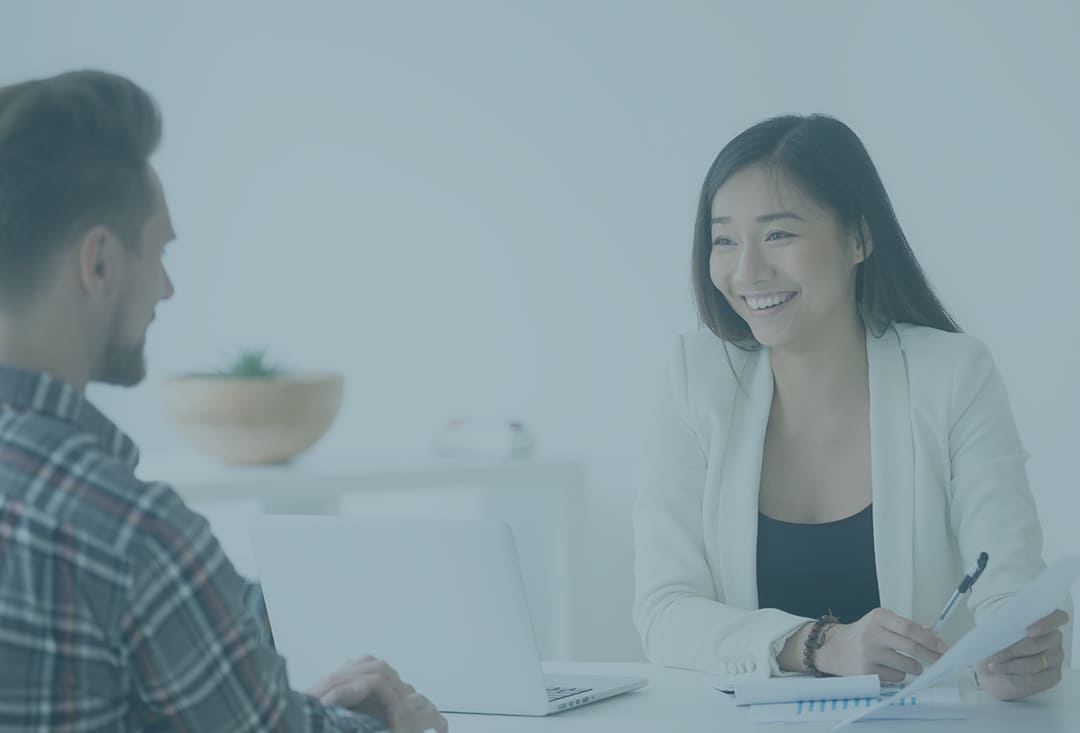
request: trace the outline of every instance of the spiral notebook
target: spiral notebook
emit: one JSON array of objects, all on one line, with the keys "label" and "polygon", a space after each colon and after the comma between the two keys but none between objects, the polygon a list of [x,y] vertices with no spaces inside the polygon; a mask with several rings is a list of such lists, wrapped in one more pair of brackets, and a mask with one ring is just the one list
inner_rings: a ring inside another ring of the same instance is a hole
[{"label": "spiral notebook", "polygon": [[970,716],[961,699],[958,686],[943,686],[929,689],[914,695],[900,695],[760,704],[750,705],[750,719],[758,723],[791,723],[840,721],[858,709],[866,710],[877,703],[887,700],[891,703],[867,715],[865,719],[940,720],[965,719]]},{"label": "spiral notebook", "polygon": [[881,684],[877,675],[865,675],[834,677],[818,677],[803,675],[764,678],[744,677],[734,681],[724,676],[712,675],[707,677],[711,687],[732,695],[735,704],[741,706],[768,703],[778,703],[840,699],[869,698],[887,695],[900,689],[900,685]]}]

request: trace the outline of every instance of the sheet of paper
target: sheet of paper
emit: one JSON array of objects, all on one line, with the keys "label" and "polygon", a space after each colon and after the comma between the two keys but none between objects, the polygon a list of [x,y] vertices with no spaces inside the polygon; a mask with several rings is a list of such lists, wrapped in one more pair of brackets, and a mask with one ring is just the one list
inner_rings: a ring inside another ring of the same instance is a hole
[{"label": "sheet of paper", "polygon": [[737,681],[734,685],[734,696],[736,705],[747,705],[854,698],[877,698],[882,691],[878,675],[862,675],[858,676],[816,678],[811,676],[803,676],[768,678],[754,678]]},{"label": "sheet of paper", "polygon": [[[1080,555],[1072,555],[1058,560],[1050,565],[1026,588],[967,634],[948,650],[941,658],[901,691],[899,695],[911,695],[931,687],[941,680],[998,652],[1023,638],[1027,627],[1056,610],[1080,575]],[[853,712],[832,730],[837,730],[888,704],[887,699],[866,709]]]},{"label": "sheet of paper", "polygon": [[791,723],[841,721],[854,710],[864,711],[872,708],[881,701],[892,702],[867,715],[867,719],[914,719],[931,720],[962,719],[967,718],[969,714],[960,697],[959,689],[955,686],[934,687],[919,694],[820,701],[755,705],[750,708],[750,719],[759,723]]}]

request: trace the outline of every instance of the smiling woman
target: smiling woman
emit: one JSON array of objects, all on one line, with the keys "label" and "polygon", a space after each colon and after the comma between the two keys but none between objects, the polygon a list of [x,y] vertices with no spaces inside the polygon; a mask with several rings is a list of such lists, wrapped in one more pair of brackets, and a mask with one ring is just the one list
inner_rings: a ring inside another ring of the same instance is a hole
[{"label": "smiling woman", "polygon": [[[706,176],[699,201],[692,256],[693,279],[700,317],[707,330],[679,338],[658,412],[644,481],[635,511],[636,583],[634,618],[648,656],[655,662],[734,675],[877,674],[885,681],[919,673],[956,639],[1031,581],[1042,568],[1041,531],[1027,482],[1024,453],[1001,378],[985,345],[961,332],[936,297],[912,253],[874,166],[858,137],[839,120],[817,115],[769,119],[736,136],[719,154]],[[1058,611],[1030,630],[1028,638],[979,665],[978,680],[1000,699],[1015,699],[1053,686],[1062,676],[1064,612]],[[968,565],[985,550],[993,559],[963,608],[937,634],[927,630]]]},{"label": "smiling woman", "polygon": [[[835,216],[777,174],[758,164],[734,173],[712,200],[712,247],[709,259],[709,278],[730,309],[749,326],[756,342],[765,346],[793,348],[795,338],[809,345],[822,337],[821,329],[843,325],[852,332],[858,312],[850,305],[855,302],[856,266],[864,262],[872,246],[868,236],[865,247],[854,232],[848,233]],[[748,218],[723,214],[728,212],[755,212]]]},{"label": "smiling woman", "polygon": [[[827,241],[837,251],[825,253],[831,259],[852,256],[857,261],[844,267],[843,276],[851,279],[852,297],[860,317],[876,330],[898,321],[954,332],[959,330],[932,290],[910,248],[873,162],[859,139],[845,124],[824,115],[805,117],[790,116],[771,119],[750,128],[732,140],[717,157],[706,176],[699,201],[692,256],[693,281],[702,322],[728,342],[752,349],[761,344],[744,315],[730,302],[734,292],[726,289],[715,279],[732,266],[761,266],[756,257],[766,255],[750,233],[777,247],[793,237],[813,237],[817,245]],[[739,259],[718,256],[717,250],[739,250],[739,244],[751,253]],[[848,297],[849,292],[834,292],[835,298]]]}]

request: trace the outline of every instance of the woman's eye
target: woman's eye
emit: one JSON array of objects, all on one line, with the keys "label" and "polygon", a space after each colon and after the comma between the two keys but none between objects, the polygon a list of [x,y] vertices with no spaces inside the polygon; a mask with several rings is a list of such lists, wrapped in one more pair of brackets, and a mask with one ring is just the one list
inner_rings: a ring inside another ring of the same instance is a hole
[{"label": "woman's eye", "polygon": [[776,241],[780,239],[788,238],[794,236],[791,233],[783,231],[775,231],[769,233],[766,238],[766,241]]},{"label": "woman's eye", "polygon": [[713,240],[713,245],[719,247],[724,247],[733,246],[734,244],[733,240],[726,238],[722,237],[718,237]]}]

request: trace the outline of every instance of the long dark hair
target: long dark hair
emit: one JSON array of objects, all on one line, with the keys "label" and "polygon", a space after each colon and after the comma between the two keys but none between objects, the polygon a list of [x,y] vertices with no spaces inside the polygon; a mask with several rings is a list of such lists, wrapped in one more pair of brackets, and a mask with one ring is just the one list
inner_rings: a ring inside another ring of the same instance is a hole
[{"label": "long dark hair", "polygon": [[857,307],[864,324],[878,336],[894,323],[912,323],[955,333],[960,330],[933,291],[906,240],[881,179],[862,142],[847,125],[831,117],[818,114],[807,116],[784,116],[765,120],[740,133],[721,150],[706,175],[698,205],[692,255],[692,277],[699,315],[704,325],[725,341],[749,351],[760,347],[746,322],[737,315],[711,281],[708,267],[711,251],[711,206],[718,189],[735,173],[751,165],[763,165],[772,172],[784,175],[815,201],[833,211],[841,225],[859,232],[864,221],[872,242],[872,254],[857,266],[855,293]]}]

